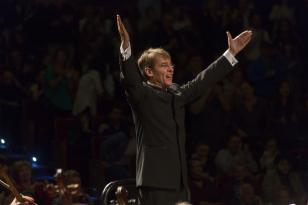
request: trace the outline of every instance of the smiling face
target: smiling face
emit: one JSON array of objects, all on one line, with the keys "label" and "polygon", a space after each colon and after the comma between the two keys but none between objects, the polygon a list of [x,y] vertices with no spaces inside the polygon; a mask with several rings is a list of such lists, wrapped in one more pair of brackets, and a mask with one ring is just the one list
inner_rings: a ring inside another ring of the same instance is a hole
[{"label": "smiling face", "polygon": [[173,80],[173,76],[174,68],[172,64],[171,58],[169,53],[163,49],[161,48],[151,48],[144,51],[138,60],[138,65],[141,72],[147,80],[150,83],[154,84],[159,87],[161,88],[165,88],[171,85]]},{"label": "smiling face", "polygon": [[150,82],[162,88],[165,88],[171,85],[173,81],[173,76],[174,68],[171,62],[171,59],[167,57],[159,56],[158,55],[155,59],[154,67],[152,68],[145,68],[145,73],[148,78],[149,82]]}]

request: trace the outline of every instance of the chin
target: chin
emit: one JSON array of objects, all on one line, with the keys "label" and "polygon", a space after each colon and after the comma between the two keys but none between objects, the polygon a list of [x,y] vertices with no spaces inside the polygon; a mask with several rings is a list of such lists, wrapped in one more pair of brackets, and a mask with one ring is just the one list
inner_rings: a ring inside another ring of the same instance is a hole
[{"label": "chin", "polygon": [[172,85],[173,84],[172,79],[171,81],[167,81],[166,84],[168,86]]}]

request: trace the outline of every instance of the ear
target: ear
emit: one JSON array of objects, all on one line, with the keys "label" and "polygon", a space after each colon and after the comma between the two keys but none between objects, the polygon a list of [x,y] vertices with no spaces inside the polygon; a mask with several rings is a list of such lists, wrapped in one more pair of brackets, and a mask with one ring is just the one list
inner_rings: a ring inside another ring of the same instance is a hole
[{"label": "ear", "polygon": [[144,68],[144,73],[146,77],[151,77],[155,74],[153,74],[153,70],[151,68],[147,67]]}]

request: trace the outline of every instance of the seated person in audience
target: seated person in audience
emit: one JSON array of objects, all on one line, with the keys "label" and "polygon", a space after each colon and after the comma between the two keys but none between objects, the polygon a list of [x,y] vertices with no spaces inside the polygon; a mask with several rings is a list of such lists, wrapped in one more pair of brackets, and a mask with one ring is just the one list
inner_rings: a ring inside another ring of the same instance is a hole
[{"label": "seated person in audience", "polygon": [[281,188],[283,189],[276,190],[275,198],[273,204],[274,205],[286,205],[295,204],[295,202],[290,199],[290,195],[288,189],[286,188]]},{"label": "seated person in audience", "polygon": [[87,204],[94,204],[91,200],[89,195],[82,189],[81,179],[79,173],[75,170],[67,170],[62,174],[61,172],[60,175],[56,177],[56,181],[58,186],[58,189],[56,195],[54,195],[53,200],[53,205],[67,205],[82,204],[86,205]]},{"label": "seated person in audience", "polygon": [[[5,189],[0,189],[0,205],[5,205],[9,204],[12,200],[12,197],[9,191]],[[0,154],[0,168],[4,173],[8,173],[9,166],[9,162],[7,157],[4,155]]]},{"label": "seated person in audience", "polygon": [[84,73],[79,80],[76,96],[74,100],[72,113],[78,117],[81,123],[82,129],[85,132],[91,132],[93,127],[92,128],[92,124],[97,114],[97,107],[99,99],[103,92],[103,89],[100,76],[99,70],[102,66],[93,59],[91,59],[86,69],[88,70]]},{"label": "seated person in audience", "polygon": [[128,140],[127,131],[126,126],[124,120],[124,112],[122,107],[117,105],[114,105],[111,110],[106,121],[99,126],[99,130],[98,131],[101,138],[100,151],[101,159],[108,163],[112,163],[121,159],[123,153]]},{"label": "seated person in audience", "polygon": [[277,146],[277,142],[274,138],[270,138],[265,144],[263,153],[260,159],[260,166],[261,170],[265,171],[268,169],[274,168],[274,162],[277,157],[279,157],[280,153],[280,152]]},{"label": "seated person in audience", "polygon": [[129,140],[127,128],[127,124],[125,118],[124,109],[119,105],[114,105],[111,110],[108,116],[108,120],[100,125],[98,130],[100,137],[101,142],[100,145],[100,158],[103,162],[106,167],[106,180],[109,181],[121,179],[129,177],[129,172],[127,167],[121,165],[121,163],[117,163],[122,159],[126,149]]},{"label": "seated person in audience", "polygon": [[129,128],[128,138],[128,142],[125,148],[125,150],[120,160],[115,163],[115,164],[124,166],[128,168],[130,172],[130,175],[135,175],[135,168],[136,150],[136,136],[135,132],[134,127],[132,124]]},{"label": "seated person in audience", "polygon": [[233,166],[227,174],[223,176],[218,176],[216,180],[217,180],[217,184],[219,195],[219,196],[223,196],[222,201],[223,199],[224,204],[232,205],[239,204],[240,200],[241,200],[239,195],[241,188],[242,185],[248,183],[253,186],[254,192],[259,193],[261,188],[258,178],[251,173],[245,164],[239,164],[241,163],[237,164],[234,164]]},{"label": "seated person in audience", "polygon": [[202,162],[198,160],[194,159],[193,158],[190,162],[189,179],[189,185],[191,196],[191,202],[195,205],[210,204],[214,203],[219,202],[218,196],[217,193],[217,188],[215,184],[214,179],[209,177],[208,174],[203,171]]},{"label": "seated person in audience", "polygon": [[240,185],[239,195],[239,203],[235,203],[234,205],[263,205],[263,202],[261,198],[257,195],[256,195],[254,187],[249,183],[244,183]]},{"label": "seated person in audience", "polygon": [[33,180],[32,175],[32,168],[30,163],[26,161],[20,160],[22,161],[16,161],[12,166],[11,172],[12,174],[13,180],[15,181],[17,190],[21,193],[24,194],[31,196],[36,199],[37,203],[39,204],[50,205],[52,201],[51,197],[48,192],[46,188],[44,183]]},{"label": "seated person in audience", "polygon": [[22,161],[18,161],[14,162],[11,168],[11,173],[14,180],[15,181],[17,190],[19,190],[22,194],[26,194],[32,196],[33,196],[34,192],[34,182],[32,176],[32,169],[31,165],[28,161],[20,160]]},{"label": "seated person in audience", "polygon": [[238,163],[245,164],[250,171],[254,173],[258,170],[258,167],[256,161],[254,160],[247,144],[243,145],[242,146],[242,141],[240,137],[234,134],[228,139],[227,146],[224,148],[218,151],[215,160],[216,167],[219,174],[225,174],[229,172],[231,167],[233,167],[234,164]]},{"label": "seated person in audience", "polygon": [[306,195],[302,181],[301,177],[300,176],[296,171],[292,170],[292,167],[288,158],[283,156],[278,159],[274,169],[271,169],[267,171],[264,177],[263,184],[263,189],[266,202],[267,201],[272,203],[272,202],[276,201],[275,197],[276,195],[275,194],[277,190],[286,189],[288,190],[290,196],[290,200],[294,201],[297,204],[302,204],[306,199]]},{"label": "seated person in audience", "polygon": [[195,147],[192,154],[191,159],[193,160],[197,160],[200,162],[202,169],[202,170],[208,177],[212,182],[214,180],[215,172],[215,166],[213,160],[210,156],[210,147],[208,144],[204,143],[198,143]]},{"label": "seated person in audience", "polygon": [[[82,185],[80,175],[76,170],[66,170],[64,173],[64,183],[68,189],[69,187],[71,191],[72,197],[72,202],[74,203],[91,204],[92,202],[89,195],[82,189]],[[70,188],[70,185],[71,186],[76,186],[76,188],[74,187]]]}]

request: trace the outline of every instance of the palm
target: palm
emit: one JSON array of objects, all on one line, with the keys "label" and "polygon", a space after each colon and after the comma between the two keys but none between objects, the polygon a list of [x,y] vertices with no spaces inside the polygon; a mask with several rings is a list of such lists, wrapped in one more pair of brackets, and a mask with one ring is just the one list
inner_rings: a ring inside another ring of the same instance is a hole
[{"label": "palm", "polygon": [[228,43],[229,49],[230,51],[234,56],[239,52],[250,42],[252,35],[252,31],[250,31],[246,30],[237,36],[233,39],[230,33],[228,32],[227,31]]}]

